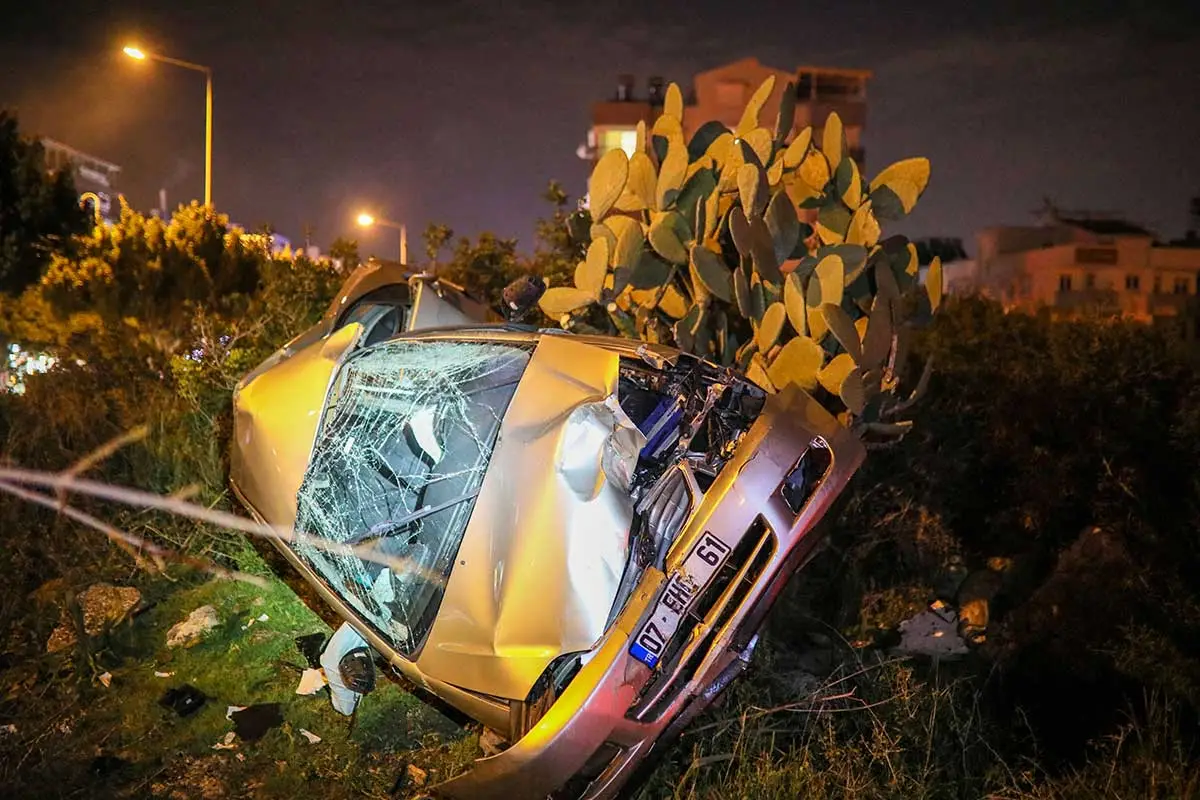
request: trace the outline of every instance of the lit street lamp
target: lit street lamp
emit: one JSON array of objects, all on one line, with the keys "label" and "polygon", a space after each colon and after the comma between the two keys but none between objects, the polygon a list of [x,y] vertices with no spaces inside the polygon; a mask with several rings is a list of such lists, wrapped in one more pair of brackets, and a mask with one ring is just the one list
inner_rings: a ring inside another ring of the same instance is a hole
[{"label": "lit street lamp", "polygon": [[406,225],[381,218],[378,218],[371,214],[366,212],[361,212],[357,217],[356,221],[361,227],[368,228],[377,225],[392,228],[398,230],[400,235],[400,264],[407,267],[407,234]]},{"label": "lit street lamp", "polygon": [[211,206],[212,158],[212,97],[213,93],[212,80],[212,71],[209,67],[178,59],[146,52],[134,46],[127,46],[122,49],[125,55],[137,60],[152,60],[203,73],[206,78],[206,117],[205,140],[205,179],[204,200],[205,206]]}]

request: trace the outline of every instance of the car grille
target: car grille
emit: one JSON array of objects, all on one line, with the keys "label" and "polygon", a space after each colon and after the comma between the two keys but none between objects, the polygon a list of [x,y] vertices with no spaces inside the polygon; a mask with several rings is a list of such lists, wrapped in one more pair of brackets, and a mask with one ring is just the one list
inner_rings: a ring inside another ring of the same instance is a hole
[{"label": "car grille", "polygon": [[715,577],[693,604],[665,649],[663,659],[638,700],[627,713],[627,717],[641,721],[657,720],[694,676],[710,654],[711,648],[721,632],[742,607],[755,584],[762,575],[776,548],[775,537],[760,516],[753,523]]}]

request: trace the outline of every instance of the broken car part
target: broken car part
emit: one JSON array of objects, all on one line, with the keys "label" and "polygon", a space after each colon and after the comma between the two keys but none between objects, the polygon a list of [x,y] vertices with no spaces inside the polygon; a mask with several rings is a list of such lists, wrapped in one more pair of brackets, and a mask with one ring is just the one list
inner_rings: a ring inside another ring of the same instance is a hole
[{"label": "broken car part", "polygon": [[411,680],[499,734],[497,752],[435,789],[448,797],[513,799],[561,793],[588,798],[609,797],[746,668],[766,613],[788,579],[817,549],[816,526],[862,461],[864,448],[818,403],[798,388],[770,396],[736,372],[660,345],[490,323],[376,336],[365,313],[342,327],[328,326],[266,369],[256,370],[236,388],[231,482],[239,499],[261,521],[296,528],[296,540],[279,548],[345,621],[321,658],[337,709],[351,714],[359,698],[339,673],[340,658],[357,647],[371,647]]}]

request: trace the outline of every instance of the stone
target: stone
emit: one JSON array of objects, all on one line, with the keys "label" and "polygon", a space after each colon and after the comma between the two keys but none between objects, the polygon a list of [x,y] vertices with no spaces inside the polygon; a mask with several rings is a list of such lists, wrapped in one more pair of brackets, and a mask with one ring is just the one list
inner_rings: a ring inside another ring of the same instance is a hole
[{"label": "stone", "polygon": [[[141,602],[141,594],[136,588],[115,586],[107,583],[98,583],[90,586],[75,597],[82,614],[85,633],[89,636],[95,636],[124,620]],[[47,645],[47,652],[54,653],[69,649],[77,643],[77,635],[69,608],[63,608],[59,624],[52,632]]]},{"label": "stone", "polygon": [[218,625],[220,620],[214,607],[210,605],[205,605],[192,611],[187,618],[171,627],[168,632],[166,643],[168,647],[173,648],[181,646],[187,647],[196,643],[209,631],[213,629]]}]

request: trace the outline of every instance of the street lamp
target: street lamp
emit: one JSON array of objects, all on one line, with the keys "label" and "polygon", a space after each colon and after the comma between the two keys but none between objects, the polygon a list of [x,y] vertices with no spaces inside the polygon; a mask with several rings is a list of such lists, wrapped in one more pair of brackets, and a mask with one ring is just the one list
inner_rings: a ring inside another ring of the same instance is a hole
[{"label": "street lamp", "polygon": [[203,73],[206,78],[206,117],[205,140],[205,179],[204,202],[206,206],[211,206],[212,158],[212,117],[213,113],[212,102],[213,91],[212,82],[212,71],[209,67],[178,59],[146,52],[135,46],[127,46],[122,49],[124,54],[136,60],[152,60]]},{"label": "street lamp", "polygon": [[377,217],[367,212],[360,212],[356,219],[359,226],[367,228],[377,225],[392,228],[398,230],[400,235],[400,262],[401,266],[407,266],[407,234],[406,225]]}]

